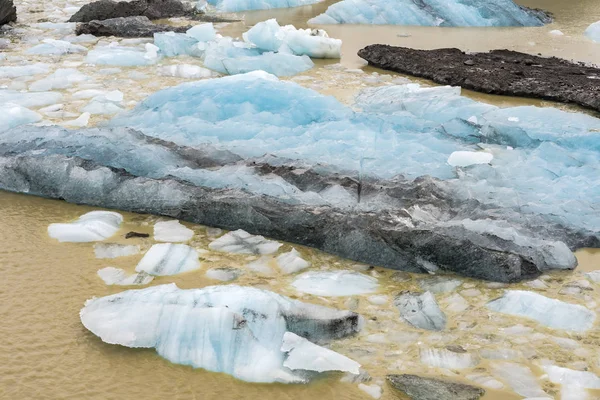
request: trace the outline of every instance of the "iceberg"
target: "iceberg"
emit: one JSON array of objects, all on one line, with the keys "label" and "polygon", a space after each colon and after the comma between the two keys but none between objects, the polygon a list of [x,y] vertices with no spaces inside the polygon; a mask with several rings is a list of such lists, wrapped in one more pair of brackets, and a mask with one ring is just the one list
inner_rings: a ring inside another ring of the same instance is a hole
[{"label": "iceberg", "polygon": [[58,103],[63,97],[59,92],[36,92],[32,93],[26,92],[22,92],[11,90],[4,90],[0,89],[0,104],[12,103],[24,107],[39,107]]},{"label": "iceberg", "polygon": [[80,216],[76,221],[69,223],[54,223],[49,225],[48,230],[49,236],[61,242],[85,242],[102,241],[112,236],[118,231],[123,220],[123,218],[119,213],[106,211],[93,211]]},{"label": "iceberg", "polygon": [[248,10],[256,10],[280,8],[296,7],[318,3],[324,0],[207,0],[208,4],[215,6],[218,11],[223,12],[236,12]]},{"label": "iceberg", "polygon": [[84,53],[88,51],[86,47],[80,45],[76,45],[71,43],[67,41],[51,39],[44,39],[42,44],[37,45],[31,48],[26,51],[27,54],[46,55],[59,55],[79,53]]},{"label": "iceberg", "polygon": [[163,221],[157,222],[154,226],[154,240],[161,242],[187,242],[192,238],[194,234],[193,230],[186,227],[176,220],[170,221]]},{"label": "iceberg", "polygon": [[41,74],[45,74],[49,72],[49,64],[41,63],[35,63],[37,64],[32,64],[20,66],[0,66],[0,78],[15,78],[24,76],[28,76]]},{"label": "iceberg", "polygon": [[154,278],[154,277],[144,272],[128,275],[124,270],[112,267],[107,267],[102,269],[97,272],[98,276],[108,285],[130,286],[137,285],[144,285],[150,283]]},{"label": "iceberg", "polygon": [[313,271],[307,272],[300,275],[294,280],[292,284],[298,291],[319,296],[335,297],[342,296],[350,296],[354,295],[372,293],[376,291],[378,287],[378,283],[377,279],[371,277],[354,271],[333,271],[329,272]]},{"label": "iceberg", "polygon": [[218,74],[211,70],[194,65],[186,64],[180,64],[176,65],[163,66],[158,68],[158,74],[162,76],[180,77],[186,79],[198,79],[214,77],[218,75]]},{"label": "iceberg", "polygon": [[283,244],[263,238],[265,237],[252,235],[245,231],[241,230],[237,230],[226,234],[215,240],[209,244],[209,249],[217,251],[241,254],[258,254],[263,255],[275,253]]},{"label": "iceberg", "polygon": [[103,259],[109,259],[128,256],[135,255],[140,253],[140,246],[136,245],[125,245],[113,243],[96,243],[94,246],[94,251],[96,258]]},{"label": "iceberg", "polygon": [[17,104],[9,103],[0,104],[0,132],[22,125],[37,122],[41,120],[42,116],[35,112]]},{"label": "iceberg", "polygon": [[88,52],[85,62],[91,64],[108,65],[128,67],[135,66],[146,66],[155,64],[160,59],[155,49],[148,47],[144,50],[132,47],[113,45],[109,45],[107,46],[97,46]]},{"label": "iceberg", "polygon": [[493,311],[529,318],[534,320],[541,324],[554,329],[559,329],[580,332],[591,329],[594,324],[597,315],[592,311],[583,306],[564,302],[556,299],[552,299],[536,293],[532,292],[516,290],[509,290],[500,298],[492,301],[487,304],[487,308]]},{"label": "iceberg", "polygon": [[201,24],[194,26],[186,31],[186,35],[191,37],[195,39],[196,41],[201,42],[206,42],[211,41],[216,39],[216,32],[212,23],[204,23],[206,24]]},{"label": "iceberg", "polygon": [[408,292],[404,292],[394,299],[394,304],[399,310],[401,318],[411,325],[417,328],[429,330],[439,331],[444,329],[446,325],[446,316],[440,309],[432,293],[428,292],[417,294]]},{"label": "iceberg", "polygon": [[[248,382],[306,382],[306,371],[344,370],[357,371],[357,364],[343,356],[309,342],[342,338],[360,330],[361,320],[357,314],[299,302],[271,292],[249,287],[227,285],[185,290],[179,289],[174,283],[124,292],[87,301],[80,313],[82,324],[104,342],[135,348],[155,348],[158,354],[171,362],[228,374]],[[306,360],[305,354],[316,356]]]},{"label": "iceberg", "polygon": [[210,269],[206,272],[206,276],[211,279],[217,280],[225,282],[232,281],[236,279],[244,273],[239,269],[228,267],[223,267],[221,268],[216,268]]},{"label": "iceberg", "polygon": [[479,0],[422,0],[418,2],[411,0],[344,0],[329,6],[325,13],[309,20],[309,24],[368,24],[436,26],[476,26],[480,27],[503,26],[541,26],[551,21],[550,17],[542,11],[530,9],[517,5],[511,0],[492,0],[483,2]]},{"label": "iceberg", "polygon": [[276,260],[281,270],[285,274],[291,274],[296,273],[300,271],[309,267],[311,263],[303,259],[300,254],[294,247],[290,252],[284,253],[278,256]]},{"label": "iceberg", "polygon": [[600,43],[600,21],[596,21],[598,22],[593,23],[589,26],[586,29],[584,33],[585,36],[589,37],[592,41]]},{"label": "iceberg", "polygon": [[29,87],[29,91],[42,92],[58,89],[64,89],[70,87],[75,83],[86,81],[86,80],[91,79],[86,75],[73,68],[56,69],[57,70],[45,78],[34,82]]},{"label": "iceberg", "polygon": [[201,265],[199,260],[197,251],[189,246],[181,244],[164,243],[153,245],[140,261],[136,267],[136,272],[145,272],[151,275],[158,276],[168,276],[199,269]]}]

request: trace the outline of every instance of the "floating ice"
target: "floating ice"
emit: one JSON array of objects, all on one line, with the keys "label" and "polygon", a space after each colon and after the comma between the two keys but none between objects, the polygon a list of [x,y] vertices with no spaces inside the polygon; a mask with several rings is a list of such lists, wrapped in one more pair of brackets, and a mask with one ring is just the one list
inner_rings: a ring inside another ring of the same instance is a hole
[{"label": "floating ice", "polygon": [[228,267],[222,267],[220,268],[216,268],[210,269],[206,272],[206,276],[211,279],[213,279],[225,282],[232,281],[236,279],[244,273],[239,269]]},{"label": "floating ice", "polygon": [[60,55],[78,53],[83,53],[87,52],[87,48],[83,46],[73,44],[67,41],[51,39],[44,39],[42,44],[37,45],[31,48],[26,51],[27,54],[50,55]]},{"label": "floating ice", "polygon": [[186,35],[191,37],[195,39],[196,41],[201,42],[206,42],[211,41],[216,39],[216,33],[214,27],[212,23],[207,23],[201,24],[195,26],[191,28],[186,31]]},{"label": "floating ice", "polygon": [[172,57],[180,55],[193,55],[197,48],[198,40],[183,33],[166,32],[162,33],[154,33],[154,44],[160,49],[161,53],[168,57]]},{"label": "floating ice", "polygon": [[58,103],[62,98],[62,94],[55,92],[40,92],[36,93],[20,92],[12,90],[0,90],[0,104],[13,103],[25,107],[39,107]]},{"label": "floating ice", "polygon": [[206,52],[205,65],[210,68],[221,73],[232,75],[243,74],[254,71],[264,71],[277,76],[291,76],[309,70],[315,65],[308,56],[299,56],[283,53],[275,53],[271,52],[263,53],[257,56],[246,56],[226,57],[210,50]]},{"label": "floating ice", "polygon": [[216,7],[218,11],[225,12],[235,12],[249,10],[256,10],[267,9],[282,8],[297,7],[317,3],[324,0],[207,0],[208,3]]},{"label": "floating ice", "polygon": [[162,66],[158,68],[158,74],[164,76],[178,77],[186,79],[196,79],[209,78],[218,75],[214,72],[208,69],[193,65],[187,64],[181,64],[177,65]]},{"label": "floating ice", "polygon": [[547,393],[543,391],[536,377],[527,366],[513,363],[503,362],[496,362],[490,364],[491,371],[495,377],[499,378],[511,387],[515,392],[524,397],[543,398],[548,398]]},{"label": "floating ice", "polygon": [[473,373],[465,376],[465,378],[472,381],[477,384],[487,388],[494,389],[498,390],[504,388],[504,384],[496,379],[489,375],[484,373]]},{"label": "floating ice", "polygon": [[488,164],[493,160],[493,155],[489,153],[485,152],[456,151],[452,153],[449,157],[447,162],[452,166],[457,167],[467,167],[472,165],[481,164]]},{"label": "floating ice", "polygon": [[514,290],[509,290],[500,298],[490,302],[486,305],[490,310],[499,312],[533,319],[543,325],[556,329],[560,329],[572,331],[585,331],[591,328],[594,324],[596,317],[594,312],[580,305],[572,304],[549,298],[533,292]]},{"label": "floating ice", "polygon": [[237,230],[228,233],[215,240],[209,244],[209,249],[217,251],[244,254],[258,254],[262,255],[275,253],[282,244],[277,242],[265,239],[263,236],[256,236],[242,230]]},{"label": "floating ice", "polygon": [[420,349],[420,359],[422,363],[434,367],[453,369],[463,369],[475,367],[479,362],[479,358],[467,352],[459,353],[444,349]]},{"label": "floating ice", "polygon": [[357,375],[360,373],[360,364],[340,354],[333,351],[314,344],[306,339],[290,332],[286,332],[283,337],[283,342],[281,347],[281,351],[286,352],[287,356],[283,365],[292,370],[304,370],[321,372],[330,371],[335,371],[348,372]]},{"label": "floating ice", "polygon": [[63,122],[64,127],[65,126],[76,127],[83,127],[88,125],[91,114],[88,112],[84,112],[77,118],[73,120]]},{"label": "floating ice", "polygon": [[1,132],[20,125],[37,122],[41,120],[42,116],[37,113],[17,104],[9,103],[0,103],[0,132]]},{"label": "floating ice", "polygon": [[[159,355],[172,362],[229,374],[237,378],[253,382],[304,382],[303,377],[284,365],[287,355],[291,368],[300,367],[306,370],[341,368],[356,371],[354,363],[342,356],[308,343],[286,332],[299,335],[313,341],[339,338],[356,332],[360,326],[360,320],[357,314],[299,302],[270,292],[253,288],[230,285],[208,287],[201,289],[182,290],[172,283],[139,290],[131,290],[105,297],[88,300],[80,315],[83,325],[107,343],[137,348],[155,348]],[[303,352],[308,352],[323,358],[303,360]],[[282,351],[282,347],[290,350],[290,355]]]},{"label": "floating ice", "polygon": [[447,277],[435,275],[437,276],[434,276],[419,280],[419,284],[421,288],[427,291],[434,293],[442,293],[451,292],[458,288],[462,284],[462,280],[454,279]]},{"label": "floating ice", "polygon": [[452,0],[448,1],[432,0],[424,0],[417,2],[410,0],[400,0],[392,2],[384,0],[344,0],[329,6],[325,13],[309,20],[309,24],[336,24],[340,23],[357,24],[419,25],[426,26],[540,26],[549,21],[548,17],[541,12],[524,8],[517,5],[511,0],[494,0],[483,2],[476,0]]},{"label": "floating ice", "polygon": [[592,41],[600,43],[600,21],[596,21],[598,22],[593,23],[585,30],[584,34],[592,40]]},{"label": "floating ice", "polygon": [[297,277],[292,284],[300,292],[321,296],[349,296],[353,295],[371,293],[377,290],[378,286],[378,282],[375,278],[353,271],[311,271],[302,274]]},{"label": "floating ice", "polygon": [[270,276],[276,274],[271,266],[276,261],[271,257],[267,256],[263,256],[258,259],[247,264],[246,268],[257,273],[261,275]]},{"label": "floating ice", "polygon": [[589,279],[596,283],[600,283],[600,270],[596,270],[585,274]]},{"label": "floating ice", "polygon": [[159,56],[152,48],[144,50],[136,48],[123,46],[116,46],[110,45],[108,46],[97,46],[92,50],[89,51],[85,60],[86,63],[104,65],[125,66],[145,66],[154,64],[159,60]]},{"label": "floating ice", "polygon": [[98,276],[108,285],[118,285],[122,286],[137,285],[144,285],[150,283],[154,278],[153,276],[149,275],[145,272],[135,273],[137,274],[128,275],[124,270],[112,267],[107,267],[102,269],[97,272]]},{"label": "floating ice", "polygon": [[418,328],[438,331],[444,329],[446,324],[446,316],[440,309],[432,293],[426,292],[419,295],[414,293],[407,292],[401,294],[394,299],[394,305],[399,309],[401,318],[413,326]]},{"label": "floating ice", "polygon": [[0,66],[0,78],[15,78],[24,76],[28,76],[40,74],[44,74],[48,73],[49,69],[49,65],[42,63],[38,63],[34,64],[27,65],[21,66]]},{"label": "floating ice", "polygon": [[543,370],[548,374],[548,378],[551,382],[561,384],[564,388],[565,386],[572,387],[577,386],[588,389],[600,389],[600,378],[592,372],[582,371],[578,371],[551,365],[543,366]]},{"label": "floating ice", "polygon": [[379,399],[381,397],[382,393],[382,388],[378,385],[374,384],[370,385],[367,385],[361,382],[358,386],[359,389],[366,393],[370,396],[375,399]]},{"label": "floating ice", "polygon": [[119,213],[106,211],[93,211],[80,216],[76,221],[69,223],[54,223],[49,225],[48,230],[48,234],[53,238],[63,242],[85,242],[102,241],[112,236],[118,231],[123,220],[123,218]]},{"label": "floating ice", "polygon": [[75,83],[83,82],[89,79],[89,77],[75,69],[71,68],[64,69],[58,69],[53,73],[45,78],[34,82],[29,86],[29,90],[38,92],[54,90],[55,89],[64,89],[70,87]]},{"label": "floating ice", "polygon": [[446,305],[445,310],[456,313],[466,311],[469,307],[469,303],[459,294],[456,293],[443,300],[443,303]]},{"label": "floating ice", "polygon": [[296,273],[300,271],[309,267],[311,263],[303,259],[298,251],[294,247],[290,252],[284,253],[277,257],[277,262],[279,266],[281,271],[285,274],[291,274]]},{"label": "floating ice", "polygon": [[154,226],[154,240],[162,242],[184,242],[188,241],[192,238],[194,234],[193,230],[186,227],[176,220],[170,221],[163,221],[157,222]]},{"label": "floating ice", "polygon": [[128,256],[132,255],[139,254],[141,248],[137,245],[125,245],[113,243],[95,243],[94,248],[95,256],[100,259],[113,258]]},{"label": "floating ice", "polygon": [[197,251],[191,247],[181,244],[164,243],[153,245],[140,261],[136,267],[137,272],[145,272],[151,275],[160,276],[166,276],[173,275],[198,269],[201,267]]}]

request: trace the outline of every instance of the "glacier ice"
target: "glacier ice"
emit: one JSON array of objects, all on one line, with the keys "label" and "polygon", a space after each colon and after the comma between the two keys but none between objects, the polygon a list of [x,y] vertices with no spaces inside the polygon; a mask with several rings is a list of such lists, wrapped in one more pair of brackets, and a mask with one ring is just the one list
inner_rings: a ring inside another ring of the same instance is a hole
[{"label": "glacier ice", "polygon": [[401,318],[414,327],[429,330],[439,331],[445,328],[446,324],[446,316],[440,309],[432,293],[430,292],[425,292],[421,294],[417,294],[409,292],[403,292],[394,299],[394,304],[399,310]]},{"label": "glacier ice", "polygon": [[[105,297],[88,300],[79,315],[84,326],[107,343],[136,348],[155,348],[159,355],[174,363],[230,374],[236,378],[252,382],[304,382],[305,378],[303,371],[315,371],[341,368],[354,371],[356,366],[352,361],[331,351],[307,342],[340,338],[356,332],[360,329],[360,319],[357,314],[304,303],[256,288],[228,285],[182,290],[173,283],[137,290],[131,290]],[[307,360],[303,357],[303,352],[309,352],[320,358]],[[295,372],[294,368],[302,368],[301,372]],[[284,365],[289,360],[289,368]]]},{"label": "glacier ice", "polygon": [[271,254],[277,251],[282,244],[275,241],[268,240],[261,236],[256,235],[252,235],[242,230],[237,230],[228,233],[215,240],[209,244],[209,249],[217,251],[244,254],[253,254],[262,255]]},{"label": "glacier ice", "polygon": [[600,43],[600,21],[596,21],[598,22],[593,23],[589,26],[586,29],[584,33],[587,37],[589,37],[592,41]]},{"label": "glacier ice", "polygon": [[289,252],[285,253],[278,256],[276,260],[281,271],[285,274],[291,274],[296,273],[300,271],[309,267],[312,264],[302,258],[300,253],[294,248]]},{"label": "glacier ice", "polygon": [[37,45],[31,48],[26,51],[27,54],[48,55],[60,55],[78,53],[84,53],[88,51],[86,47],[80,45],[76,45],[71,43],[67,41],[51,39],[44,39],[42,44]]},{"label": "glacier ice", "polygon": [[462,280],[455,279],[448,277],[436,275],[430,277],[424,278],[419,280],[419,284],[421,288],[427,291],[434,293],[441,293],[452,292],[456,289],[462,284]]},{"label": "glacier ice", "polygon": [[230,267],[222,267],[218,268],[214,268],[210,269],[206,272],[206,276],[211,279],[217,280],[225,282],[232,281],[236,279],[243,274],[243,271],[239,269]]},{"label": "glacier ice", "polygon": [[186,79],[197,79],[214,77],[218,74],[211,70],[194,65],[186,64],[180,64],[174,65],[162,66],[158,68],[158,74],[164,76],[178,77]]},{"label": "glacier ice", "polygon": [[163,243],[153,245],[139,262],[135,270],[138,272],[145,272],[151,275],[158,276],[166,276],[173,275],[198,269],[201,267],[197,251],[193,248],[189,246],[181,244]]},{"label": "glacier ice", "polygon": [[177,220],[173,220],[169,221],[163,221],[157,222],[154,226],[154,240],[161,242],[187,242],[192,238],[194,234],[193,230],[186,227]]},{"label": "glacier ice", "polygon": [[450,26],[540,26],[549,21],[549,17],[542,12],[525,8],[516,4],[511,0],[493,0],[484,2],[477,0],[422,0],[418,2],[411,0],[398,0],[394,1],[380,0],[344,0],[329,6],[325,13],[309,20],[309,24],[373,24],[396,25]]},{"label": "glacier ice", "polygon": [[70,87],[75,83],[86,81],[86,80],[91,79],[86,75],[73,68],[60,68],[43,79],[33,82],[29,87],[29,91],[41,92],[50,91],[56,89],[64,89]]},{"label": "glacier ice", "polygon": [[217,36],[216,32],[212,23],[207,23],[203,24],[199,24],[191,28],[186,31],[186,35],[192,37],[198,42],[206,42],[210,41],[215,40]]},{"label": "glacier ice", "polygon": [[84,112],[77,118],[73,120],[64,121],[61,125],[72,127],[84,127],[88,125],[91,114],[88,112]]},{"label": "glacier ice", "polygon": [[208,4],[215,6],[218,11],[223,12],[236,12],[248,10],[256,10],[280,8],[296,7],[318,3],[324,0],[207,0]]},{"label": "glacier ice", "polygon": [[518,394],[525,397],[540,398],[548,398],[548,394],[542,390],[537,378],[527,366],[519,364],[506,362],[495,362],[490,364],[490,368],[493,375],[507,384]]},{"label": "glacier ice", "polygon": [[281,351],[287,353],[286,358],[283,365],[292,370],[304,370],[320,372],[331,371],[335,371],[348,372],[352,374],[359,375],[360,364],[340,354],[317,345],[300,336],[290,332],[286,332],[283,337]]},{"label": "glacier ice", "polygon": [[136,245],[125,245],[114,243],[96,243],[94,246],[94,251],[96,258],[103,259],[109,259],[133,255],[140,253],[140,246]]},{"label": "glacier ice", "polygon": [[123,220],[123,218],[119,213],[106,211],[93,211],[80,216],[77,220],[70,223],[54,223],[49,225],[48,230],[49,236],[62,242],[85,242],[102,241],[112,236],[118,231]]},{"label": "glacier ice", "polygon": [[130,286],[131,285],[144,285],[150,283],[154,278],[153,276],[149,275],[145,272],[141,272],[129,275],[123,270],[118,268],[111,267],[107,267],[102,269],[97,272],[98,276],[108,285]]},{"label": "glacier ice", "polygon": [[425,348],[420,349],[420,358],[421,362],[429,366],[441,368],[454,369],[463,369],[475,367],[479,362],[479,358],[467,352],[456,352],[445,349]]},{"label": "glacier ice", "polygon": [[11,103],[0,104],[0,132],[20,125],[32,123],[40,121],[43,117],[39,114],[20,105]]},{"label": "glacier ice", "polygon": [[192,55],[196,48],[198,40],[184,33],[166,32],[154,34],[154,45],[160,49],[161,53],[168,57],[172,57],[180,55]]},{"label": "glacier ice", "polygon": [[472,165],[481,164],[489,164],[493,158],[493,154],[485,152],[459,151],[451,153],[448,159],[448,164],[455,167],[467,167]]},{"label": "glacier ice", "polygon": [[246,264],[246,268],[260,275],[269,276],[276,274],[271,265],[275,262],[273,258],[268,256],[263,256],[258,259]]},{"label": "glacier ice", "polygon": [[151,48],[147,48],[144,50],[138,48],[132,47],[113,45],[112,44],[107,46],[97,46],[88,52],[86,57],[85,62],[91,64],[106,65],[121,66],[125,67],[154,65],[158,61],[160,57],[156,51]]},{"label": "glacier ice", "polygon": [[22,92],[11,90],[4,90],[0,89],[0,104],[13,103],[25,107],[39,107],[58,103],[63,98],[62,94],[55,92]]},{"label": "glacier ice", "polygon": [[541,324],[554,329],[560,329],[579,332],[589,330],[594,324],[597,315],[592,311],[583,306],[564,302],[556,299],[549,298],[539,294],[532,292],[516,290],[508,290],[501,298],[491,301],[486,305],[490,310],[499,312],[533,319]]},{"label": "glacier ice", "polygon": [[306,272],[300,275],[294,280],[292,284],[298,291],[319,296],[330,296],[334,297],[341,296],[350,296],[354,295],[372,293],[376,291],[378,287],[378,282],[375,278],[353,271],[339,270],[341,271],[312,271]]},{"label": "glacier ice", "polygon": [[15,78],[24,76],[28,76],[42,74],[49,72],[49,64],[41,63],[32,64],[20,66],[0,66],[0,78]]}]

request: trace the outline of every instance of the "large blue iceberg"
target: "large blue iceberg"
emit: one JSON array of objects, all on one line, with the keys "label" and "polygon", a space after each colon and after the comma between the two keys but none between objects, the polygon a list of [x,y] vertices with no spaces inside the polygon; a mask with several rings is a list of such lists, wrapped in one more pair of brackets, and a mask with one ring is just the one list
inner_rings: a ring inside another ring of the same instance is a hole
[{"label": "large blue iceberg", "polygon": [[324,13],[308,21],[313,24],[357,24],[443,26],[468,26],[479,27],[502,26],[541,26],[551,20],[543,11],[529,9],[516,4],[511,0],[418,0],[343,0],[330,6]]},{"label": "large blue iceberg", "polygon": [[208,0],[207,3],[216,7],[218,11],[225,12],[235,12],[249,10],[258,10],[267,9],[284,8],[297,7],[317,3],[324,0]]}]

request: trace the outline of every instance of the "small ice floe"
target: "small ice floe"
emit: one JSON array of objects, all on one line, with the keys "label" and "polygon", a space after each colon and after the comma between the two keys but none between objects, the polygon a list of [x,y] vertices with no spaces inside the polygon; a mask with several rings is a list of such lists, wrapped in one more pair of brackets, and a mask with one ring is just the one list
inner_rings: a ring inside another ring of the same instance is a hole
[{"label": "small ice floe", "polygon": [[420,359],[422,363],[434,367],[453,369],[462,369],[471,368],[475,366],[480,362],[478,357],[467,352],[456,352],[446,349],[420,349]]},{"label": "small ice floe", "polygon": [[292,370],[306,370],[319,372],[334,371],[348,372],[355,375],[360,374],[360,364],[343,355],[315,344],[302,337],[290,332],[286,332],[283,337],[281,351],[288,353],[283,365]]},{"label": "small ice floe", "polygon": [[562,368],[554,365],[547,365],[542,367],[551,382],[561,385],[561,400],[584,400],[591,399],[590,394],[586,389],[600,389],[600,378],[592,372],[582,371],[578,371],[566,368]]},{"label": "small ice floe", "polygon": [[183,244],[178,244],[165,243],[153,245],[140,261],[136,267],[137,272],[145,272],[152,275],[161,276],[175,275],[181,273],[198,269],[201,267],[199,260],[197,251],[191,247]]},{"label": "small ice floe", "polygon": [[553,30],[549,31],[549,34],[555,36],[564,36],[564,33],[562,31],[558,30]]},{"label": "small ice floe", "polygon": [[123,218],[119,213],[106,211],[92,211],[81,216],[76,221],[69,223],[54,223],[48,226],[48,234],[53,238],[63,242],[85,242],[102,241],[112,236],[118,231],[123,220]]},{"label": "small ice floe", "polygon": [[437,275],[419,280],[419,284],[422,289],[434,293],[441,293],[452,292],[462,284],[462,281],[457,279]]},{"label": "small ice floe", "polygon": [[232,281],[236,279],[243,274],[243,271],[239,269],[230,267],[222,267],[218,268],[214,268],[210,269],[206,272],[206,276],[211,279],[217,280],[225,282]]},{"label": "small ice floe", "polygon": [[277,257],[277,263],[281,271],[285,274],[291,274],[296,273],[311,266],[311,263],[303,259],[300,254],[297,250],[293,248],[290,252],[284,253]]},{"label": "small ice floe", "polygon": [[467,167],[472,165],[483,164],[489,164],[494,158],[492,154],[487,152],[477,151],[479,152],[467,151],[454,151],[449,157],[447,161],[450,166],[457,167]]},{"label": "small ice floe", "polygon": [[187,64],[181,64],[177,65],[162,66],[157,69],[158,75],[163,76],[177,77],[187,79],[196,79],[209,78],[219,75],[216,73],[208,69],[199,66]]},{"label": "small ice floe", "polygon": [[332,297],[343,296],[371,293],[377,290],[378,286],[378,282],[375,278],[353,271],[345,271],[312,271],[306,272],[298,276],[292,284],[299,292],[322,296],[328,296]]},{"label": "small ice floe", "polygon": [[83,82],[90,79],[88,76],[80,72],[76,69],[70,68],[62,68],[55,71],[55,72],[40,80],[33,82],[29,87],[29,91],[42,92],[57,89],[63,89],[71,87],[75,83]]},{"label": "small ice floe", "polygon": [[254,272],[260,275],[269,276],[274,275],[275,271],[271,267],[275,262],[273,257],[266,256],[262,256],[262,257],[247,264],[245,267]]},{"label": "small ice floe", "polygon": [[145,50],[139,49],[134,47],[120,46],[113,44],[106,46],[97,46],[88,52],[85,62],[91,64],[108,65],[128,67],[135,66],[145,66],[155,64],[159,59],[156,46],[148,43]]},{"label": "small ice floe", "polygon": [[84,112],[77,118],[76,119],[63,122],[62,125],[70,127],[84,127],[88,125],[91,114],[88,112]]},{"label": "small ice floe", "polygon": [[83,53],[87,52],[87,48],[83,46],[73,44],[67,41],[51,39],[44,39],[42,44],[37,45],[31,48],[26,51],[27,54],[48,55],[60,55],[78,53]]},{"label": "small ice floe", "polygon": [[459,294],[455,293],[440,302],[445,306],[445,310],[451,312],[457,313],[462,312],[468,309],[469,303]]},{"label": "small ice floe", "polygon": [[157,222],[154,226],[154,240],[161,242],[187,242],[192,238],[194,234],[193,230],[186,227],[177,220],[173,220],[169,221],[163,221]]},{"label": "small ice floe", "polygon": [[360,390],[361,390],[371,396],[372,398],[377,399],[381,398],[382,394],[382,389],[379,385],[375,384],[369,385],[362,383],[361,382],[358,386]]},{"label": "small ice floe", "polygon": [[394,304],[399,310],[401,318],[413,326],[418,328],[438,331],[444,329],[446,322],[446,316],[440,309],[432,293],[428,292],[420,294],[405,292],[395,298]]},{"label": "small ice floe", "polygon": [[125,245],[113,243],[96,243],[94,246],[94,250],[96,258],[103,259],[110,259],[114,258],[134,255],[139,254],[140,250],[140,246],[136,245]]},{"label": "small ice floe", "polygon": [[108,285],[118,285],[122,286],[135,285],[144,285],[150,283],[154,278],[154,277],[144,272],[128,275],[124,270],[112,267],[107,267],[102,269],[97,272],[98,276]]},{"label": "small ice floe", "polygon": [[507,314],[530,318],[550,328],[574,331],[586,331],[592,327],[596,318],[596,314],[592,311],[583,306],[564,302],[556,299],[549,298],[533,292],[514,290],[509,290],[500,298],[489,302],[486,306],[490,310]]},{"label": "small ice floe", "polygon": [[262,255],[275,253],[283,244],[266,239],[262,236],[252,235],[243,230],[235,230],[237,231],[230,232],[220,237],[209,244],[210,250],[241,254],[249,254]]},{"label": "small ice floe", "polygon": [[591,39],[592,41],[600,43],[600,21],[596,21],[598,22],[593,23],[585,29],[584,35]]},{"label": "small ice floe", "polygon": [[592,281],[596,283],[600,283],[600,270],[596,270],[585,274],[586,277]]},{"label": "small ice floe", "polygon": [[494,389],[499,390],[504,388],[504,384],[498,380],[489,375],[485,373],[471,373],[473,374],[468,374],[464,377],[469,380],[477,384],[486,388]]},{"label": "small ice floe", "polygon": [[537,378],[527,366],[514,363],[504,362],[496,362],[490,364],[491,371],[493,375],[506,383],[518,394],[525,397],[540,398],[544,399],[549,398],[548,394],[542,390]]},{"label": "small ice floe", "polygon": [[40,121],[43,117],[41,115],[17,104],[9,103],[0,104],[0,132],[7,130],[20,125],[32,123]]}]

